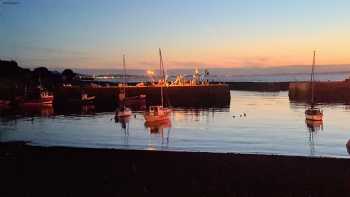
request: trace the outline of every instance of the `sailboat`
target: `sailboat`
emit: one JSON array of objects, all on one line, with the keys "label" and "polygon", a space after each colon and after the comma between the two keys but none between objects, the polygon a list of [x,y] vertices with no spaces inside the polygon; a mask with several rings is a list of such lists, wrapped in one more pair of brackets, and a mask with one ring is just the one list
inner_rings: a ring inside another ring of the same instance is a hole
[{"label": "sailboat", "polygon": [[125,103],[126,93],[126,84],[127,86],[126,79],[126,72],[125,59],[125,55],[123,55],[123,61],[124,79],[123,90],[120,94],[119,92],[119,99],[121,103],[120,104],[118,109],[117,107],[116,116],[120,118],[124,117],[128,117],[132,115],[132,112],[130,108],[126,107]]},{"label": "sailboat", "polygon": [[163,87],[167,86],[166,85],[166,81],[165,77],[164,66],[162,56],[161,49],[159,49],[160,63],[160,71],[162,78],[161,83],[159,83],[161,94],[161,105],[151,106],[149,107],[148,111],[146,111],[144,115],[146,122],[146,123],[157,122],[165,121],[169,120],[169,116],[171,112],[171,109],[164,107],[164,102]]},{"label": "sailboat", "polygon": [[306,120],[315,121],[322,121],[323,117],[323,111],[316,107],[315,108],[314,95],[314,80],[315,62],[316,52],[314,51],[313,55],[313,59],[312,70],[310,79],[311,87],[311,105],[305,112]]}]

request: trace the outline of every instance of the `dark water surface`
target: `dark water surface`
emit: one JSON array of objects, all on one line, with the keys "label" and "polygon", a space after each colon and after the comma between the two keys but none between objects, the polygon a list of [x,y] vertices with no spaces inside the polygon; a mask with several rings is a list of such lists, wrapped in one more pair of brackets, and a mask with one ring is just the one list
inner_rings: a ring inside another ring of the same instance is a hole
[{"label": "dark water surface", "polygon": [[156,125],[146,125],[142,112],[135,112],[133,117],[128,120],[120,121],[115,121],[113,112],[95,112],[94,107],[86,107],[79,112],[65,113],[58,114],[53,108],[29,110],[17,115],[7,115],[3,113],[0,119],[0,141],[4,142],[13,141],[27,141],[31,144],[45,146],[89,147],[100,148],[108,148],[154,150],[168,150],[191,151],[251,153],[271,154],[343,157],[348,157],[346,144],[350,137],[350,107],[343,105],[328,105],[322,106],[324,113],[324,122],[306,122],[304,115],[305,105],[290,103],[287,92],[271,93],[236,91],[231,91],[231,103],[229,108],[211,109],[173,109],[171,116],[171,121]]}]

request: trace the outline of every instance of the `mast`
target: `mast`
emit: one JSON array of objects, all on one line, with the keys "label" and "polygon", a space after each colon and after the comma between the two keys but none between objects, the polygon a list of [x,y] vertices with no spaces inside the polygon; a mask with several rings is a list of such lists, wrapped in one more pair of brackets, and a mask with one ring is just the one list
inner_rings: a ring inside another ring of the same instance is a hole
[{"label": "mast", "polygon": [[310,78],[311,84],[311,105],[313,108],[314,104],[314,77],[315,65],[315,61],[316,51],[314,51],[313,56],[313,62],[312,66],[311,79]]},{"label": "mast", "polygon": [[[159,47],[160,64],[160,75],[162,79],[165,79],[164,72],[163,68],[162,70],[163,66],[163,62],[161,50]],[[161,88],[161,104],[162,108],[164,106],[163,95],[163,84],[160,84]],[[163,72],[163,76],[162,74]],[[165,80],[164,81],[165,83]]]},{"label": "mast", "polygon": [[126,94],[126,87],[127,83],[126,78],[126,67],[125,63],[126,65],[125,60],[125,55],[123,55],[123,66],[124,78],[123,76],[124,82],[124,86],[122,87],[124,87],[123,91],[124,89],[124,94]]}]

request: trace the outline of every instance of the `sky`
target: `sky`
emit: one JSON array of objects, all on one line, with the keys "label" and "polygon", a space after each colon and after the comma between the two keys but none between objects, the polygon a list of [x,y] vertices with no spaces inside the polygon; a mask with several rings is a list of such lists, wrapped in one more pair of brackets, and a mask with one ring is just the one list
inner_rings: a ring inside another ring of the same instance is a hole
[{"label": "sky", "polygon": [[155,67],[159,63],[158,48],[162,49],[167,68],[193,68],[198,66],[211,68],[222,67],[226,68],[255,66],[260,67],[273,67],[287,65],[308,65],[312,63],[312,56],[313,50],[317,50],[317,64],[325,64],[330,65],[350,63],[350,0],[344,0],[159,0],[0,0],[0,59],[14,59],[22,65],[73,68],[119,68],[122,61],[122,54],[126,55],[127,67],[133,69]]}]

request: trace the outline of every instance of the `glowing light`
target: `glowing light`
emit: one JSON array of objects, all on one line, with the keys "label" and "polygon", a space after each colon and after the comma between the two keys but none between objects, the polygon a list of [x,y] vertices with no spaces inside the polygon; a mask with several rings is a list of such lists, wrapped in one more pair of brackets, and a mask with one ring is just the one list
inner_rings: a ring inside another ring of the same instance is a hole
[{"label": "glowing light", "polygon": [[154,71],[150,70],[147,70],[147,74],[151,76],[155,75]]}]

